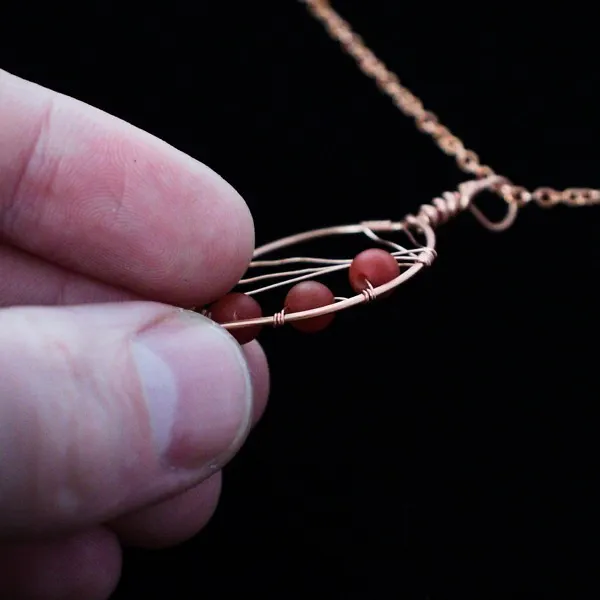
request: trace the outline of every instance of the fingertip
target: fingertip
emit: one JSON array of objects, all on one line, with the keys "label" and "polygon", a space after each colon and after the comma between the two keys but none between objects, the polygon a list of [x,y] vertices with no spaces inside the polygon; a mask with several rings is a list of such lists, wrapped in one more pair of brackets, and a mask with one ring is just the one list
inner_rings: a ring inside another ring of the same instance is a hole
[{"label": "fingertip", "polygon": [[255,425],[260,419],[265,411],[270,391],[270,377],[267,357],[260,343],[255,340],[241,347],[246,358],[252,381],[254,395],[253,404],[253,424]]},{"label": "fingertip", "polygon": [[[239,193],[211,168],[141,129],[81,102],[0,71],[0,236],[12,245],[73,271],[131,291],[143,297],[180,306],[204,304],[216,299],[233,287],[246,270],[254,249],[254,225],[250,210]],[[86,251],[73,252],[75,247]]]},{"label": "fingertip", "polygon": [[204,218],[206,222],[216,224],[212,227],[205,226],[198,233],[203,239],[195,241],[195,246],[201,245],[202,256],[190,257],[186,263],[196,267],[191,276],[191,285],[188,294],[181,299],[197,304],[205,304],[221,297],[231,290],[245,274],[252,259],[255,247],[255,234],[254,219],[248,206],[238,191],[216,173],[201,163],[194,161],[202,170],[206,169],[211,175],[205,174],[205,182],[210,176],[218,183],[214,192],[214,201]]},{"label": "fingertip", "polygon": [[115,534],[104,528],[99,527],[69,537],[0,546],[0,598],[28,598],[48,600],[62,600],[66,598],[85,598],[89,600],[105,600],[110,597],[117,585],[120,577],[122,560],[121,549]]},{"label": "fingertip", "polygon": [[217,507],[220,498],[222,478],[221,472],[217,472],[213,476],[187,491],[158,503],[136,511],[111,521],[108,525],[118,536],[123,544],[140,548],[151,549],[157,549],[169,547],[182,543],[197,534],[208,522],[212,517]]},{"label": "fingertip", "polygon": [[245,440],[253,421],[253,383],[245,353],[225,330],[203,316],[164,305],[142,302],[82,305],[68,308],[31,307],[0,310],[0,371],[10,374],[0,380],[0,420],[5,426],[0,446],[6,465],[0,485],[0,534],[15,537],[30,533],[67,531],[105,521],[183,491],[211,476],[232,458]]}]

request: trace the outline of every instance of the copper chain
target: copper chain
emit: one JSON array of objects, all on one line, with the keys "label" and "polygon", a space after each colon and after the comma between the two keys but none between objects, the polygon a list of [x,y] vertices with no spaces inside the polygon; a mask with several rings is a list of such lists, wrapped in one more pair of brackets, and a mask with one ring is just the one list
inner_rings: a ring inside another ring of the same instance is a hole
[{"label": "copper chain", "polygon": [[[491,167],[483,163],[475,152],[466,147],[462,141],[440,122],[435,114],[425,109],[421,100],[399,81],[398,77],[381,61],[352,29],[350,25],[332,8],[328,0],[302,0],[314,17],[322,23],[332,38],[338,41],[347,53],[354,58],[361,71],[376,82],[377,86],[392,99],[393,103],[407,116],[412,118],[420,131],[430,136],[444,153],[455,158],[457,165],[463,172],[473,175],[477,178],[484,178],[497,175]],[[578,206],[600,203],[600,190],[587,188],[570,188],[563,190],[557,190],[547,187],[540,187],[532,191],[510,183],[502,183],[496,190],[508,204],[515,203],[520,207],[532,200],[542,207],[549,207],[559,204]]]}]

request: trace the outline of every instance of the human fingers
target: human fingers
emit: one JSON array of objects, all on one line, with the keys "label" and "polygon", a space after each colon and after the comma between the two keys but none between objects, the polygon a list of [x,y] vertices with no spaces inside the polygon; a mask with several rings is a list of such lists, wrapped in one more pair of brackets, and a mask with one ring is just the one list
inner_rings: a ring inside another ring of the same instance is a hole
[{"label": "human fingers", "polygon": [[63,600],[68,599],[107,600],[117,585],[121,570],[121,550],[115,534],[102,527],[97,527],[65,537],[40,541],[0,544],[0,597],[12,600]]},{"label": "human fingers", "polygon": [[[127,292],[79,276],[13,248],[0,246],[0,302],[5,301],[9,304],[71,304],[78,301],[107,301],[128,298]],[[220,486],[215,484],[220,481],[220,472],[206,481],[175,497],[119,518],[110,525],[128,543],[140,546],[162,547],[175,544],[195,535],[210,519],[218,501]],[[254,388],[253,421],[258,421],[266,405],[269,389],[268,366],[263,350],[257,342],[251,342],[243,347],[251,374]]]},{"label": "human fingers", "polygon": [[106,521],[195,486],[224,465],[245,439],[252,420],[252,382],[245,356],[231,336],[211,321],[193,313],[154,303],[132,302],[57,308],[15,308],[0,310],[0,454],[0,535],[5,538],[69,531]]},{"label": "human fingers", "polygon": [[126,545],[150,549],[157,549],[173,546],[185,541],[192,537],[197,533],[208,523],[217,507],[221,491],[222,473],[218,471],[208,479],[188,490],[174,497],[123,516],[112,521],[107,525],[118,537],[121,542]]},{"label": "human fingers", "polygon": [[250,372],[254,393],[252,426],[256,425],[262,416],[266,407],[270,391],[270,379],[267,359],[264,350],[258,341],[253,341],[246,344],[242,347]]},{"label": "human fingers", "polygon": [[155,300],[186,306],[205,303],[229,290],[244,272],[252,253],[254,241],[253,223],[246,205],[234,189],[209,168],[152,136],[116,118],[75,100],[0,71],[0,239],[63,267]]},{"label": "human fingers", "polygon": [[141,299],[135,293],[78,274],[13,247],[0,244],[0,308],[23,305],[64,305],[83,304],[93,302],[109,302]]},{"label": "human fingers", "polygon": [[[154,548],[171,546],[191,538],[207,524],[217,506],[221,487],[221,473],[218,472],[207,480],[177,496],[120,517],[107,525],[118,534],[120,539],[130,545]],[[262,414],[266,405],[269,391],[268,367],[264,353],[258,343],[254,341],[243,347],[252,377],[254,393],[253,413],[253,425],[257,422]]]},{"label": "human fingers", "polygon": [[[119,579],[121,564],[121,552],[119,542],[140,547],[159,548],[174,545],[188,539],[204,527],[214,513],[220,496],[222,476],[220,470],[203,482],[175,497],[114,520],[109,529],[97,527],[66,537],[50,540],[38,540],[14,544],[0,544],[0,597],[51,600],[71,597],[104,600],[110,596]],[[251,372],[254,390],[254,423],[258,420],[266,404],[269,388],[265,355],[257,342],[252,342],[243,348]]]}]

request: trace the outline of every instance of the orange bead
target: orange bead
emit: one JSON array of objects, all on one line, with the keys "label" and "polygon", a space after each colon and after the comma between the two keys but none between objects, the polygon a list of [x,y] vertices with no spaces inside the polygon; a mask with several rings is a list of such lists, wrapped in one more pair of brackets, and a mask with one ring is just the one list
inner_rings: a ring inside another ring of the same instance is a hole
[{"label": "orange bead", "polygon": [[375,288],[385,284],[391,281],[400,275],[400,268],[395,258],[388,252],[382,249],[376,248],[372,248],[359,253],[353,260],[349,268],[349,281],[352,288],[357,292],[361,292],[368,288],[369,283]]},{"label": "orange bead", "polygon": [[[303,281],[292,287],[285,298],[285,309],[287,313],[291,313],[300,312],[333,304],[336,301],[334,295],[328,287],[316,281]],[[317,332],[326,328],[332,321],[334,317],[334,313],[330,313],[321,316],[289,322],[293,327],[300,331],[308,333]]]},{"label": "orange bead", "polygon": [[[243,293],[233,292],[224,296],[213,304],[210,308],[210,316],[216,322],[221,324],[262,317],[262,310],[258,302],[254,298]],[[231,335],[237,340],[240,345],[246,344],[256,338],[262,328],[260,325],[256,325],[230,330]]]}]

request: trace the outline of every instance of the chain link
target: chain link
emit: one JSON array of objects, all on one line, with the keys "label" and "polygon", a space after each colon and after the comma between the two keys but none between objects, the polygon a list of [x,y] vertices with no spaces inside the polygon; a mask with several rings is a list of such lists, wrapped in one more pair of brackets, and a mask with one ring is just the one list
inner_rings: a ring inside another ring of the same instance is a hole
[{"label": "chain link", "polygon": [[[302,0],[314,17],[320,21],[333,39],[337,40],[348,54],[354,58],[360,70],[374,81],[381,90],[390,97],[397,108],[407,116],[413,119],[418,130],[431,137],[442,152],[454,158],[459,169],[480,179],[498,175],[493,169],[482,162],[476,152],[466,147],[463,142],[441,123],[435,114],[425,109],[421,100],[402,84],[398,78],[371,50],[344,19],[332,8],[328,0]],[[531,191],[511,183],[504,183],[497,186],[496,191],[507,203],[522,206],[533,200],[539,205],[546,208],[561,204],[572,206],[582,206],[600,203],[600,190],[587,188],[570,188],[563,190],[541,187]]]}]

